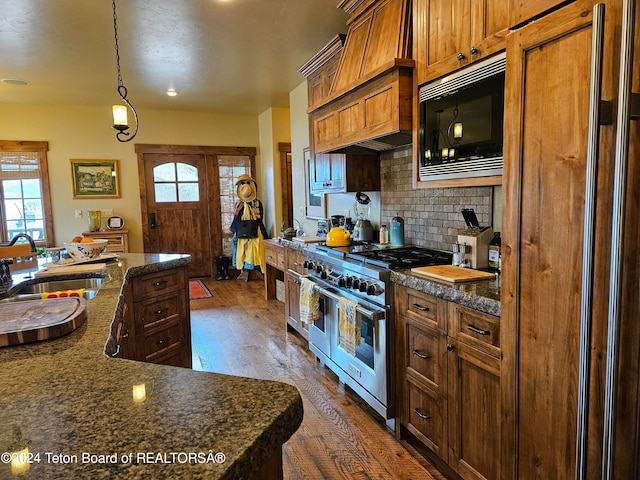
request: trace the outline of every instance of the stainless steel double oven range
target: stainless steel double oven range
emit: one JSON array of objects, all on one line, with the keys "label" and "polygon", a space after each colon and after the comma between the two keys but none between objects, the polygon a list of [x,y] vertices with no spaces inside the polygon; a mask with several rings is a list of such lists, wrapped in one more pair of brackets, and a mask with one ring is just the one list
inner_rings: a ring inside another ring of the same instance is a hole
[{"label": "stainless steel double oven range", "polygon": [[[307,253],[305,265],[310,279],[315,283],[314,288],[319,292],[320,318],[309,326],[309,348],[322,364],[330,368],[338,377],[340,381],[347,385],[369,404],[375,411],[386,419],[389,427],[393,428],[395,415],[393,397],[394,346],[393,291],[390,280],[391,270],[430,265],[451,264],[452,253],[411,246],[395,247],[387,245],[369,244],[352,245],[347,247],[329,247],[324,244],[318,244]],[[355,356],[348,353],[338,345],[339,301],[341,296],[358,303],[357,314],[360,321],[360,345],[356,347]]]}]

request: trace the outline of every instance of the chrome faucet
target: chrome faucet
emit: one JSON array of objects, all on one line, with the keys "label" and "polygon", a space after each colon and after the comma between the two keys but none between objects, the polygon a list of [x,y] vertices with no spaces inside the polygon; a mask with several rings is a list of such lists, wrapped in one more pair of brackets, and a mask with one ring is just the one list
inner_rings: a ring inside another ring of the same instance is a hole
[{"label": "chrome faucet", "polygon": [[10,242],[6,243],[0,243],[0,247],[9,247],[14,245],[19,238],[23,238],[27,239],[29,243],[31,248],[31,252],[37,252],[37,248],[34,241],[32,237],[25,233],[20,233],[16,235],[15,235]]}]

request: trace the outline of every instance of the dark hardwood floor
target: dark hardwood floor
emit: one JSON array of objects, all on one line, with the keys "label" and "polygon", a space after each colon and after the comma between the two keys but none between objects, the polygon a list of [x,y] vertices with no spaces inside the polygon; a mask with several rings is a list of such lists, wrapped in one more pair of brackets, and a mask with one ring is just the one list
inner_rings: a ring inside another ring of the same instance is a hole
[{"label": "dark hardwood floor", "polygon": [[263,281],[242,282],[235,280],[217,281],[213,279],[202,279],[213,294],[212,298],[191,301],[193,356],[193,368],[199,370],[280,381],[295,385],[300,390],[304,406],[304,419],[300,428],[283,447],[284,479],[448,479],[426,461],[406,441],[399,442],[380,416],[347,387],[339,385],[336,375],[319,364],[309,350],[305,340],[295,333],[285,331],[284,305],[277,300],[265,301]]}]

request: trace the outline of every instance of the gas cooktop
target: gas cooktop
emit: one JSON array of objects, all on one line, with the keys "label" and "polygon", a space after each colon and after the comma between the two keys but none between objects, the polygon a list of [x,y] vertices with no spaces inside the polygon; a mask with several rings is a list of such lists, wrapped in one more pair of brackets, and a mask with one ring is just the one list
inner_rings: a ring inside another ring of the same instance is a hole
[{"label": "gas cooktop", "polygon": [[316,248],[336,257],[341,257],[345,260],[359,261],[366,264],[389,269],[396,269],[411,268],[432,265],[451,265],[453,255],[451,252],[435,250],[416,246],[396,246],[364,243],[341,247],[330,247],[325,244],[318,244]]}]

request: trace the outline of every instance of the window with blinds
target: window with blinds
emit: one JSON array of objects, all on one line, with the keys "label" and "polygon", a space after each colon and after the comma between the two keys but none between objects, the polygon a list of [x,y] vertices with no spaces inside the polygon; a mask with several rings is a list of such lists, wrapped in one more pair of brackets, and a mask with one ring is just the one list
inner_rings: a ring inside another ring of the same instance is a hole
[{"label": "window with blinds", "polygon": [[1,242],[8,242],[18,234],[26,234],[32,237],[38,246],[47,246],[53,243],[53,229],[46,157],[47,142],[16,142],[0,141],[0,238]]}]

